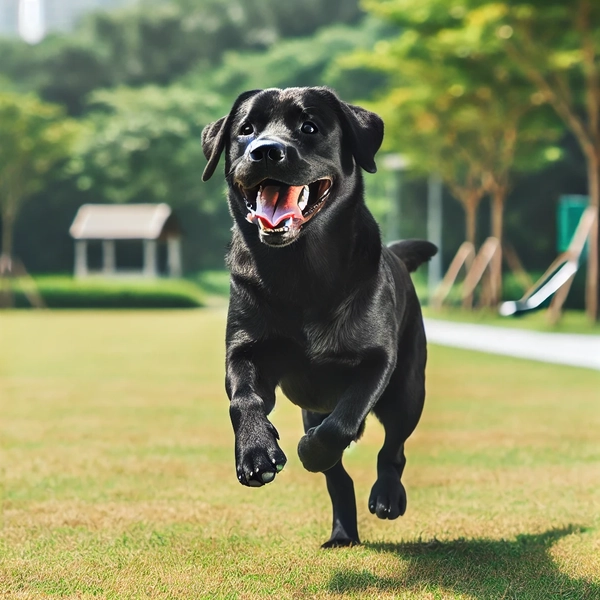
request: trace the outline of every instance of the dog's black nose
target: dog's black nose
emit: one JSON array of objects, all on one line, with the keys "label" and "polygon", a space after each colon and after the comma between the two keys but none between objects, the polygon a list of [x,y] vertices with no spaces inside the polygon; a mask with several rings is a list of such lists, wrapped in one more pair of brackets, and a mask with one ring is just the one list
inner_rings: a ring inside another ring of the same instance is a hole
[{"label": "dog's black nose", "polygon": [[255,140],[248,148],[247,154],[252,162],[259,162],[266,158],[268,160],[275,162],[280,162],[285,159],[286,153],[286,148],[282,143],[272,140]]}]

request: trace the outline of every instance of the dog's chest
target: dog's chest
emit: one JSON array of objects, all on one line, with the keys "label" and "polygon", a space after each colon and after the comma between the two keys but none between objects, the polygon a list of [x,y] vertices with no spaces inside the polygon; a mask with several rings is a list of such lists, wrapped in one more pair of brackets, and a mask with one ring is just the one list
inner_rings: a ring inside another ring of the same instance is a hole
[{"label": "dog's chest", "polygon": [[307,315],[302,324],[303,344],[303,350],[307,360],[318,364],[331,363],[349,366],[354,366],[360,362],[360,355],[361,337],[359,329],[352,322],[344,311],[342,314],[332,315],[327,318],[311,319],[311,315]]},{"label": "dog's chest", "polygon": [[331,412],[342,394],[351,382],[361,361],[360,342],[353,327],[342,319],[334,318],[327,320],[308,318],[302,325],[302,338],[299,345],[303,360],[288,362],[280,384],[287,397],[300,407],[317,412]]}]

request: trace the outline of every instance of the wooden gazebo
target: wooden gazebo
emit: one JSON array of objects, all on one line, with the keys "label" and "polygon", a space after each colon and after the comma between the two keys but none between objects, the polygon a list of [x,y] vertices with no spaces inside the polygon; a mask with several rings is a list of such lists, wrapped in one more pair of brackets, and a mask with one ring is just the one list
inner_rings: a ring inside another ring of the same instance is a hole
[{"label": "wooden gazebo", "polygon": [[[102,268],[99,273],[106,276],[129,275],[139,275],[149,278],[159,277],[157,252],[159,242],[167,245],[166,275],[170,277],[180,277],[182,272],[181,259],[181,233],[179,225],[168,204],[129,204],[125,205],[103,204],[88,204],[81,206],[70,229],[70,233],[75,241],[75,250],[74,273],[76,277],[85,277],[95,273],[88,268],[88,241],[102,241]],[[139,271],[118,271],[116,261],[116,243],[120,240],[139,240],[143,245],[143,265]]]}]

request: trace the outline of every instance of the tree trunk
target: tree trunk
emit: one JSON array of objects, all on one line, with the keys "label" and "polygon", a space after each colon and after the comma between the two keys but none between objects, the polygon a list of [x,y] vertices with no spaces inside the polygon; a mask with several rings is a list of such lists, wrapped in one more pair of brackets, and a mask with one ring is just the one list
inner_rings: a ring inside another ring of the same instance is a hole
[{"label": "tree trunk", "polygon": [[0,254],[0,308],[12,308],[14,305],[14,296],[12,290],[12,285],[9,279],[12,273],[12,264],[11,260],[12,246],[12,240],[14,221],[14,216],[8,207],[4,207],[0,214],[2,221],[2,244]]},{"label": "tree trunk", "polygon": [[15,218],[14,214],[8,209],[2,211],[2,248],[0,254],[8,259],[10,259],[12,255],[13,233]]},{"label": "tree trunk", "polygon": [[491,227],[492,236],[497,238],[501,243],[503,236],[503,224],[504,208],[506,196],[506,190],[503,188],[497,188],[494,192],[492,196]]},{"label": "tree trunk", "polygon": [[466,240],[472,243],[475,248],[476,241],[476,224],[477,204],[478,203],[471,198],[468,198],[464,205],[466,220]]},{"label": "tree trunk", "polygon": [[499,245],[499,249],[491,263],[491,271],[493,296],[490,301],[493,305],[497,304],[502,296],[502,250],[504,209],[507,192],[506,187],[497,187],[492,196],[492,217],[491,228],[492,236],[498,239]]},{"label": "tree trunk", "polygon": [[[586,314],[591,321],[598,321],[600,317],[599,305],[600,285],[600,275],[598,266],[600,261],[600,246],[598,242],[600,235],[600,214],[597,212],[596,222],[592,229],[588,243],[588,252],[586,286]],[[596,207],[598,212],[600,203],[600,148],[596,147],[586,153],[588,174],[588,192],[591,205]]]}]

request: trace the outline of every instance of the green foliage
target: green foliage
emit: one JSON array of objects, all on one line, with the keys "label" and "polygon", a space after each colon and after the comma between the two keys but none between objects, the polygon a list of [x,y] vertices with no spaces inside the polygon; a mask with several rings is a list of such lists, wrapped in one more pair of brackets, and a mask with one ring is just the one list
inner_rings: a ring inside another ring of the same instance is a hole
[{"label": "green foliage", "polygon": [[0,94],[0,198],[3,206],[15,207],[21,199],[39,190],[44,184],[44,177],[56,164],[67,157],[81,128],[74,121],[64,118],[62,108],[42,102],[32,95],[25,95],[4,92]]},{"label": "green foliage", "polygon": [[32,91],[40,95],[44,100],[60,104],[72,115],[80,115],[85,105],[85,98],[92,90],[113,85],[114,81],[110,64],[104,55],[102,47],[97,40],[83,35],[76,34],[69,36],[51,35],[38,45],[30,46],[19,40],[0,40],[0,54],[3,58],[0,64],[0,72],[15,81],[21,91]]},{"label": "green foliage", "polygon": [[274,0],[179,0],[171,2],[149,1],[136,4],[124,9],[90,14],[73,34],[65,36],[52,35],[33,48],[22,42],[0,40],[0,72],[20,81],[21,88],[37,91],[45,99],[65,105],[71,114],[81,115],[86,109],[86,98],[93,90],[120,86],[170,85],[193,69],[209,69],[217,66],[226,52],[238,50],[260,51],[272,48],[275,52],[283,39],[296,36],[309,36],[317,29],[333,23],[355,22],[360,14],[357,0],[332,0],[325,5],[319,0],[299,0],[291,4]]},{"label": "green foliage", "polygon": [[96,92],[91,99],[91,110],[86,120],[88,134],[78,149],[72,168],[79,189],[94,196],[93,201],[167,203],[174,208],[184,230],[183,260],[188,269],[221,266],[226,245],[229,238],[228,225],[230,219],[223,189],[223,179],[216,177],[204,184],[201,179],[202,167],[205,161],[201,148],[200,137],[204,125],[222,115],[220,98],[214,94],[173,85],[169,87],[146,86],[142,88],[121,88]]},{"label": "green foliage", "polygon": [[[37,277],[35,281],[37,289],[48,308],[73,309],[139,309],[162,308],[194,308],[204,305],[202,290],[190,282],[179,280],[128,280],[93,278],[79,280],[64,276]],[[15,307],[20,308],[31,307],[24,294],[22,287],[29,284],[17,280],[15,287]]]},{"label": "green foliage", "polygon": [[[590,205],[600,206],[600,121],[598,116],[600,104],[600,59],[598,51],[600,36],[600,4],[593,0],[577,0],[568,4],[559,0],[546,2],[514,0],[503,2],[470,0],[464,3],[444,6],[441,0],[428,0],[417,4],[401,0],[381,1],[367,0],[365,4],[375,11],[403,24],[417,41],[419,36],[436,41],[454,51],[447,54],[450,64],[460,61],[464,64],[476,61],[487,68],[487,72],[495,76],[498,70],[512,76],[500,78],[505,90],[525,90],[534,104],[548,103],[577,140],[586,162]],[[589,262],[588,273],[587,310],[591,319],[600,320],[600,272],[598,268],[599,255],[596,248]],[[498,190],[507,185],[496,175],[492,188],[495,203],[499,199]],[[509,97],[506,101],[507,106],[525,106],[524,99],[513,100]],[[505,126],[509,131],[511,124],[505,110]],[[525,85],[514,84],[513,74]],[[482,119],[482,124],[487,125],[490,119]],[[552,156],[551,152],[543,155],[546,159]]]},{"label": "green foliage", "polygon": [[[509,203],[507,226],[524,262],[541,268],[553,258],[551,202],[562,192],[586,192],[580,179],[582,160],[574,151],[564,152],[554,144],[557,127],[548,110],[549,96],[531,83],[531,61],[515,61],[508,51],[533,52],[535,69],[551,82],[553,91],[569,89],[580,114],[583,85],[581,34],[577,34],[587,0],[577,0],[578,11],[556,0],[542,3],[432,0],[365,0],[362,5],[373,14],[363,17],[356,0],[302,0],[292,3],[275,0],[144,0],[124,9],[88,15],[73,33],[50,36],[34,47],[17,40],[0,39],[0,86],[3,90],[30,91],[59,104],[86,123],[85,142],[79,146],[70,179],[58,183],[46,180],[16,224],[17,249],[33,270],[68,270],[73,257],[67,226],[81,202],[170,202],[184,225],[184,263],[187,272],[221,267],[230,223],[220,176],[202,185],[200,175],[204,161],[198,140],[202,126],[226,113],[236,95],[244,89],[274,86],[331,85],[347,100],[370,105],[386,119],[385,150],[411,155],[413,174],[449,170],[446,180],[484,190],[481,172],[485,168],[488,192],[491,170],[507,174],[521,186]],[[385,229],[390,202],[390,175],[382,168],[379,176],[367,178],[368,201]],[[404,210],[408,195],[403,195],[402,232],[424,234],[423,185],[415,184],[422,196],[409,200],[411,215]],[[460,235],[460,212],[445,205],[447,254]],[[525,176],[534,169],[559,162],[559,166],[535,177]],[[540,227],[534,240],[524,222]],[[484,203],[477,223],[480,229],[488,207]],[[512,143],[515,121],[519,129],[517,145]],[[590,21],[596,22],[597,7],[593,4]]]},{"label": "green foliage", "polygon": [[207,271],[202,271],[192,278],[193,281],[197,282],[200,287],[208,293],[220,296],[228,297],[230,292],[230,279],[229,272],[225,270],[209,270]]},{"label": "green foliage", "polygon": [[289,87],[319,85],[328,85],[335,88],[341,96],[350,99],[362,97],[367,89],[371,93],[382,85],[385,79],[381,74],[358,67],[349,78],[336,62],[336,58],[371,46],[388,32],[378,21],[367,19],[358,28],[340,24],[320,29],[310,37],[294,38],[280,41],[269,51],[256,51],[252,52],[230,51],[225,54],[221,63],[212,69],[196,68],[184,81],[196,90],[210,90],[219,93],[229,103],[241,92],[251,89],[274,87]]},{"label": "green foliage", "polygon": [[548,141],[556,139],[557,127],[548,114],[537,110],[538,98],[532,96],[532,89],[519,73],[505,61],[490,62],[487,56],[469,51],[465,41],[473,33],[459,17],[465,9],[449,7],[447,2],[431,1],[418,3],[369,1],[364,5],[376,14],[404,27],[396,39],[380,43],[372,51],[358,54],[344,61],[348,65],[361,64],[387,74],[390,86],[374,105],[385,117],[388,134],[386,141],[388,150],[403,152],[412,159],[413,167],[424,172],[439,172],[458,195],[470,177],[478,181],[472,185],[483,187],[482,179],[492,177],[504,180],[511,171],[541,168],[550,155],[546,152]]},{"label": "green foliage", "polygon": [[[44,209],[46,227],[38,239],[30,239],[20,251],[32,268],[48,269],[49,260],[61,261],[58,268],[67,269],[72,261],[70,243],[64,231],[78,204],[85,202],[169,202],[175,209],[184,229],[183,259],[187,271],[221,266],[229,235],[230,219],[225,201],[222,179],[217,176],[205,184],[200,179],[204,158],[199,144],[202,126],[228,112],[234,97],[242,90],[257,87],[331,84],[347,99],[357,98],[381,85],[382,76],[357,67],[350,78],[334,64],[334,57],[372,46],[386,31],[375,19],[357,25],[360,14],[356,0],[335,0],[325,5],[315,0],[303,0],[293,5],[267,0],[240,2],[209,0],[189,2],[182,0],[169,3],[148,1],[128,9],[90,15],[72,35],[51,35],[36,47],[0,39],[1,70],[16,81],[21,89],[36,89],[45,97],[61,102],[71,113],[84,116],[85,134],[70,165],[71,180],[59,188],[48,188],[49,199],[35,199],[34,207],[63,205],[70,215],[60,219]],[[60,230],[60,252],[43,253],[30,247]],[[41,212],[26,211],[27,222]],[[18,232],[29,231],[25,224],[19,223]]]},{"label": "green foliage", "polygon": [[61,107],[42,102],[34,96],[8,92],[2,92],[0,96],[0,215],[2,219],[2,253],[10,256],[12,249],[12,231],[17,214],[25,200],[44,186],[50,178],[57,176],[57,166],[70,155],[74,143],[81,130],[80,125],[73,120],[65,118]]},{"label": "green foliage", "polygon": [[226,41],[229,48],[244,45],[266,48],[286,38],[311,35],[315,30],[333,23],[355,23],[361,15],[357,0],[329,0],[326,4],[320,0],[298,0],[292,3],[274,0],[175,0],[175,4],[183,8],[186,14],[193,15],[197,21],[202,22],[207,31],[216,33],[223,28],[222,23],[230,23],[235,29],[238,40],[217,40],[217,45]]},{"label": "green foliage", "polygon": [[88,133],[82,144],[74,165],[80,189],[94,188],[105,199],[114,202],[132,202],[136,201],[184,203],[197,200],[200,183],[198,167],[203,160],[200,142],[201,129],[213,116],[216,99],[207,93],[202,95],[179,86],[164,88],[151,86],[138,89],[120,88],[95,93],[91,99],[91,111],[87,119]]}]

